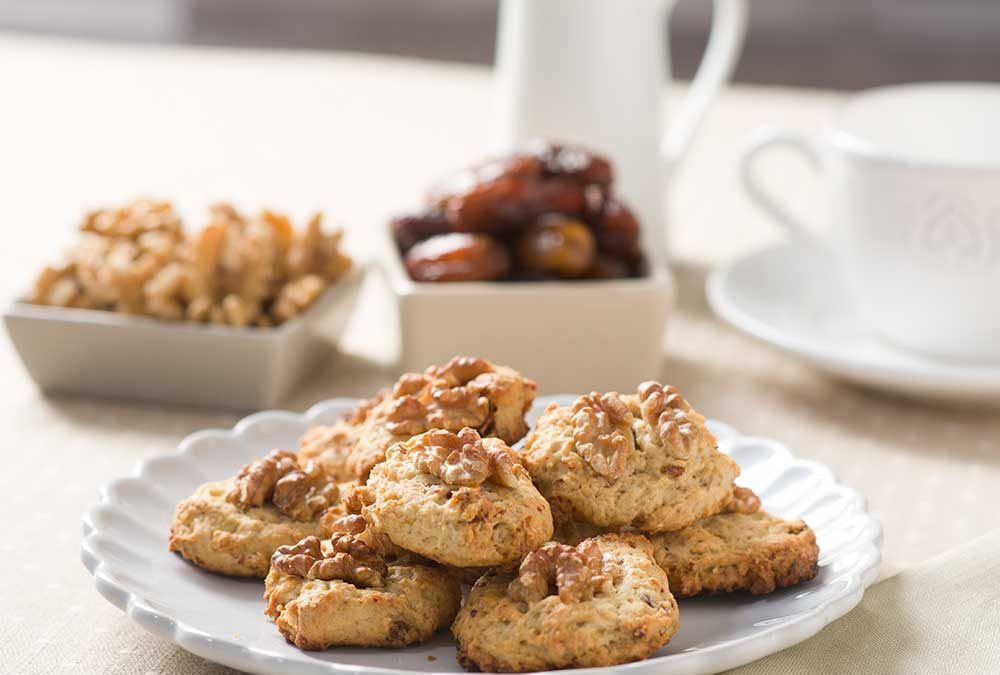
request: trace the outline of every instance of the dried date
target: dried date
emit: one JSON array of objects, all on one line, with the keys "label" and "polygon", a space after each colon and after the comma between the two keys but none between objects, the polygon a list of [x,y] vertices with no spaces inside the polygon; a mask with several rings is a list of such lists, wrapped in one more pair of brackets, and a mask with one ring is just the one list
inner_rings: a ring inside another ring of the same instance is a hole
[{"label": "dried date", "polygon": [[605,201],[603,214],[596,228],[597,243],[600,251],[610,256],[631,260],[638,258],[640,254],[640,226],[634,214],[617,199],[610,198]]},{"label": "dried date", "polygon": [[552,214],[542,218],[526,229],[518,239],[515,248],[518,267],[540,273],[553,273],[561,277],[570,278],[582,276],[594,263],[596,252],[595,240],[590,230],[584,223],[559,215]]},{"label": "dried date", "polygon": [[487,234],[450,233],[431,237],[413,246],[405,255],[405,267],[413,280],[426,282],[467,281],[488,281],[500,279],[506,276],[510,268],[509,256],[505,247]]},{"label": "dried date", "polygon": [[541,163],[546,176],[566,177],[584,184],[596,185],[605,188],[609,187],[613,181],[613,170],[610,161],[602,156],[579,147],[561,145],[546,142],[536,145],[533,149],[533,154]]},{"label": "dried date", "polygon": [[587,207],[586,187],[569,179],[529,180],[513,177],[503,176],[498,179],[473,185],[465,192],[453,195],[444,201],[442,205],[445,216],[452,230],[459,232],[468,232],[500,234],[517,230],[544,213],[555,212],[571,215],[581,215]]},{"label": "dried date", "polygon": [[439,210],[431,210],[422,213],[406,215],[395,218],[391,223],[391,227],[395,241],[402,252],[406,252],[419,242],[437,234],[442,234],[449,231],[449,224],[443,213]]}]

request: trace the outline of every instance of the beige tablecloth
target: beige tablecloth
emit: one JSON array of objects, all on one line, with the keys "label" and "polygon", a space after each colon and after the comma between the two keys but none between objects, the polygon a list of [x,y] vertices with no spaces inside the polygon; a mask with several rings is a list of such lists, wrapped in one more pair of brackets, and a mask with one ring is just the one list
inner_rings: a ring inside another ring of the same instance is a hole
[{"label": "beige tablecloth", "polygon": [[[340,55],[161,49],[94,45],[0,36],[0,89],[4,101],[0,140],[0,182],[4,187],[5,246],[0,247],[0,295],[10,298],[25,287],[39,265],[65,245],[83,208],[147,193],[174,197],[191,214],[215,199],[232,198],[246,204],[292,205],[300,215],[318,206],[349,227],[348,244],[361,252],[371,245],[371,226],[387,213],[415,202],[428,177],[482,154],[490,105],[489,73],[484,69]],[[845,386],[723,326],[707,311],[701,290],[706,267],[774,240],[776,230],[750,207],[738,187],[735,168],[742,137],[757,124],[778,121],[807,130],[820,122],[837,97],[827,93],[735,87],[721,99],[671,194],[672,235],[681,293],[680,307],[671,322],[662,378],[679,386],[702,411],[750,433],[770,436],[790,445],[798,455],[830,465],[842,480],[861,490],[884,525],[886,570],[905,569],[993,528],[1000,501],[1000,421],[996,413],[915,403]],[[7,344],[0,349],[0,409],[6,434],[0,489],[4,534],[0,541],[3,610],[0,614],[0,671],[7,673],[128,674],[227,672],[145,633],[98,596],[78,557],[81,515],[93,504],[99,484],[126,473],[141,457],[170,450],[186,434],[201,427],[231,425],[237,417],[230,413],[38,395]],[[389,301],[372,280],[340,355],[304,386],[286,406],[299,411],[323,397],[368,394],[396,376],[388,363],[396,338]],[[804,209],[814,203],[815,187],[790,164],[780,174],[785,188]]]},{"label": "beige tablecloth", "polygon": [[970,674],[992,674],[1000,672],[1000,578],[1000,530],[996,530],[890,578],[870,588],[858,607],[811,639],[771,656],[730,672],[730,675],[826,675],[836,673],[870,673],[907,675]]}]

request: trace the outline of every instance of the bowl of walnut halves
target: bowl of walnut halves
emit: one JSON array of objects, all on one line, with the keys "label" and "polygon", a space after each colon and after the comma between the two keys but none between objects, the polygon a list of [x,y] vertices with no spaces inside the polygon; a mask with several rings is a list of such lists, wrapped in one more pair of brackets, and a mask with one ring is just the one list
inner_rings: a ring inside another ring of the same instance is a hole
[{"label": "bowl of walnut halves", "polygon": [[397,300],[402,332],[402,364],[405,370],[444,360],[451,354],[474,351],[499,362],[517,362],[534,374],[540,385],[550,391],[589,391],[595,387],[616,390],[660,370],[665,319],[675,297],[670,273],[643,254],[641,225],[615,190],[613,166],[605,157],[580,147],[540,142],[508,156],[491,159],[451,175],[428,190],[424,209],[392,219],[384,231],[380,265]]},{"label": "bowl of walnut halves", "polygon": [[96,210],[85,215],[76,241],[60,264],[44,267],[29,292],[10,306],[3,316],[10,338],[30,375],[44,392],[68,392],[235,409],[261,408],[276,405],[329,350],[351,313],[363,272],[341,249],[341,231],[324,232],[319,214],[299,229],[283,214],[265,210],[250,217],[225,204],[212,206],[207,224],[198,232],[188,232],[170,202],[140,199],[121,207]]}]

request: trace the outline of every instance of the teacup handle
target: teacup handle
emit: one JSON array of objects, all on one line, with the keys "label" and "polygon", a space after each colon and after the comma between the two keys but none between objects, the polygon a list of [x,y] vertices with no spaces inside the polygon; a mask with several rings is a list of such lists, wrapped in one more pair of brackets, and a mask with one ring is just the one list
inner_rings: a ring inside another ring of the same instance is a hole
[{"label": "teacup handle", "polygon": [[823,169],[820,152],[813,141],[805,135],[772,127],[763,127],[754,132],[742,157],[740,168],[742,182],[747,192],[757,204],[787,230],[795,236],[816,245],[823,245],[819,235],[797,218],[759,182],[755,166],[764,151],[777,147],[783,147],[795,150],[805,157],[818,173]]}]

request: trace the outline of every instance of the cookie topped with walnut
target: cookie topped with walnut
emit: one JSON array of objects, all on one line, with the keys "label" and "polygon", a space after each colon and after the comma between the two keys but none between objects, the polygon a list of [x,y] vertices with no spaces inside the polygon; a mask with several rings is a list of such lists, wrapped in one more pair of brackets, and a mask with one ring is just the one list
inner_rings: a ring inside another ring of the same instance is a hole
[{"label": "cookie topped with walnut", "polygon": [[359,536],[338,531],[324,542],[312,535],[296,543],[278,548],[271,561],[271,568],[265,582],[266,615],[272,619],[284,637],[301,649],[323,649],[336,645],[399,647],[422,641],[450,622],[457,612],[461,598],[460,584],[440,568],[401,559],[394,560]]},{"label": "cookie topped with walnut", "polygon": [[373,466],[384,460],[386,449],[393,444],[433,429],[457,432],[466,427],[472,428],[483,436],[496,437],[509,444],[516,442],[528,432],[525,417],[535,398],[536,383],[510,368],[493,364],[482,358],[456,356],[443,365],[430,367],[422,373],[409,373],[402,375],[391,389],[362,404],[347,421],[347,425],[354,428],[354,448],[346,462],[346,469],[354,477],[363,481]]},{"label": "cookie topped with walnut", "polygon": [[242,467],[234,478],[202,484],[193,495],[178,504],[171,527],[169,549],[203,568],[226,575],[263,578],[268,572],[271,555],[278,547],[312,535],[324,536],[330,532],[332,523],[345,512],[340,502],[342,488],[315,463],[299,464],[294,454],[279,449]]},{"label": "cookie topped with walnut", "polygon": [[355,492],[361,503],[361,513],[375,531],[384,533],[398,546],[444,564],[460,567],[481,567],[515,562],[551,537],[553,526],[549,505],[537,490],[514,452],[499,438],[484,438],[474,429],[466,427],[456,434],[443,429],[432,430],[389,448],[385,461],[374,467],[366,484]]},{"label": "cookie topped with walnut", "polygon": [[703,417],[695,411],[674,387],[648,382],[641,384],[633,396],[613,393],[582,395],[570,406],[549,405],[526,441],[521,457],[536,485],[551,504],[557,522],[577,520],[603,527],[632,527],[646,532],[674,531],[722,510],[733,494],[733,481],[740,471],[737,464],[719,451]]},{"label": "cookie topped with walnut", "polygon": [[667,577],[654,560],[649,542],[643,536],[608,534],[583,541],[577,547],[550,542],[526,556],[515,574],[499,571],[489,572],[477,581],[451,628],[458,643],[458,659],[465,668],[486,672],[524,672],[573,667],[601,667],[643,659],[669,642],[679,625],[677,604],[670,592]]}]

